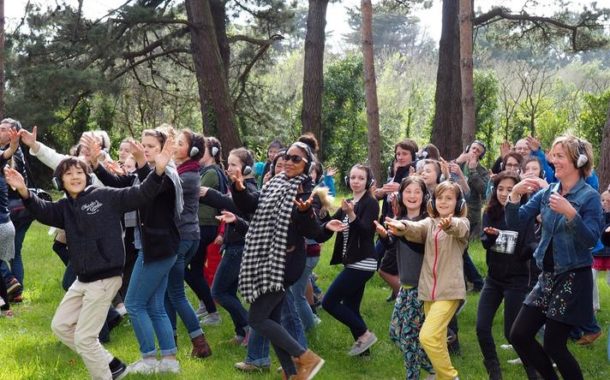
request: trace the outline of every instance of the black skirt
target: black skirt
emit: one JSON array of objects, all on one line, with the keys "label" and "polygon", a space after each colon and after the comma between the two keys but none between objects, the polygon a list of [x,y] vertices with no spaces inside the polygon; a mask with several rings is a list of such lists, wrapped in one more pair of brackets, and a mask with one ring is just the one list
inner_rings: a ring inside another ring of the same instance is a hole
[{"label": "black skirt", "polygon": [[584,267],[556,275],[552,272],[543,271],[538,277],[538,281],[524,302],[528,306],[540,308],[547,318],[566,324],[574,326],[580,326],[589,323],[593,317],[593,303],[592,294],[593,284],[591,267]]}]

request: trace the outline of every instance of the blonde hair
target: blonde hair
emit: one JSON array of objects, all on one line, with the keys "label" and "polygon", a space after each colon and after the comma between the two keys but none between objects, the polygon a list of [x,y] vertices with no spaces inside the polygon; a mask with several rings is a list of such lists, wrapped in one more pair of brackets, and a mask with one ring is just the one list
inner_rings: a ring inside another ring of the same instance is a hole
[{"label": "blonde hair", "polygon": [[453,191],[456,197],[457,202],[456,207],[461,203],[463,204],[460,208],[459,213],[456,213],[452,216],[459,217],[465,217],[467,214],[467,208],[461,187],[455,182],[448,180],[446,180],[437,185],[431,199],[428,203],[427,208],[428,213],[431,217],[435,218],[440,216],[436,208],[435,202],[437,197],[441,195],[447,191]]},{"label": "blonde hair", "polygon": [[[591,144],[587,141],[571,135],[564,135],[556,138],[552,144],[551,151],[556,145],[560,144],[566,151],[567,155],[579,171],[582,178],[587,178],[591,173],[593,169],[593,153]],[[578,168],[577,164],[579,157],[581,154],[587,157],[587,162],[582,167]]]}]

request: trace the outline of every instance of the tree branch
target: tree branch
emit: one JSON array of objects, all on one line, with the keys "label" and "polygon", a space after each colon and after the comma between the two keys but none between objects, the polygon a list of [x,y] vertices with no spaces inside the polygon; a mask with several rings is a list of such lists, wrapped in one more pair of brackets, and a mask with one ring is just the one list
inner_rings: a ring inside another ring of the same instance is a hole
[{"label": "tree branch", "polygon": [[228,37],[229,43],[233,43],[237,42],[242,41],[261,46],[269,45],[277,41],[283,40],[285,38],[279,34],[274,34],[268,39],[259,39],[252,37],[244,35],[235,35]]},{"label": "tree branch", "polygon": [[138,51],[128,52],[122,53],[122,58],[129,60],[145,55],[160,47],[165,43],[175,38],[181,37],[188,33],[190,28],[184,27],[173,32],[149,44],[144,48]]},{"label": "tree branch", "polygon": [[115,80],[125,74],[133,68],[142,64],[153,60],[157,58],[177,53],[187,53],[191,54],[192,53],[190,49],[180,48],[171,49],[154,54],[149,55],[137,61],[130,63],[127,67],[112,76],[111,80]]}]

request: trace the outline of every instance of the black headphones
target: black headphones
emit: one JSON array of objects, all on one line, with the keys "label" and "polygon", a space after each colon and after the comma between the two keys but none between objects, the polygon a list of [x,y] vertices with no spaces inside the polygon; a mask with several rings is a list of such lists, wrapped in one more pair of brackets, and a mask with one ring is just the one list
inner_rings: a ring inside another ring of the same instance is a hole
[{"label": "black headphones", "polygon": [[[357,168],[365,171],[366,173],[367,179],[365,185],[365,189],[369,191],[370,188],[375,182],[372,171],[368,166],[357,164],[352,167],[353,170],[353,168]],[[345,183],[347,187],[347,188],[351,190],[350,184],[349,175],[346,175],[344,178]]]},{"label": "black headphones", "polygon": [[271,176],[274,176],[275,174],[275,167],[279,158],[281,158],[286,152],[287,151],[283,149],[279,151],[278,152],[277,154],[271,163],[269,169]]},{"label": "black headphones", "polygon": [[[454,215],[459,215],[462,211],[466,203],[466,202],[463,195],[461,187],[458,185],[459,191],[459,195],[456,204],[454,212]],[[430,203],[431,209],[435,211],[434,212],[438,214],[438,212],[436,208],[436,197],[435,193],[432,193],[429,201]]]},{"label": "black headphones", "polygon": [[292,143],[292,146],[295,146],[306,152],[307,158],[307,162],[304,169],[304,173],[308,175],[309,175],[311,167],[313,164],[314,159],[314,155],[309,145],[299,141]]},{"label": "black headphones", "polygon": [[576,167],[579,169],[586,165],[587,164],[589,159],[588,158],[586,154],[586,150],[584,142],[580,139],[577,139],[578,145],[578,152],[579,154],[576,163]]},{"label": "black headphones", "polygon": [[247,153],[246,159],[242,166],[241,171],[242,175],[245,176],[252,174],[253,172],[252,166],[254,165],[254,159],[252,154],[249,149],[245,149]]},{"label": "black headphones", "polygon": [[[58,166],[55,171],[52,178],[52,183],[56,190],[60,191],[64,191],[65,190],[62,178],[61,177],[58,170],[60,166]],[[86,187],[91,186],[93,183],[93,179],[90,173],[86,171],[85,176],[86,174]]]}]

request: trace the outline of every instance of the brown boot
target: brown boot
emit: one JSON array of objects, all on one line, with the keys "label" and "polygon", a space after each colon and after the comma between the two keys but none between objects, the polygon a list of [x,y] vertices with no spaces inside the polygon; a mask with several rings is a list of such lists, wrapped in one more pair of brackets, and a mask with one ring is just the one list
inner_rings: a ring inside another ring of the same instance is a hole
[{"label": "brown boot", "polygon": [[321,368],[325,361],[320,357],[310,350],[308,350],[300,356],[293,359],[294,362],[297,368],[297,374],[294,378],[294,380],[309,380],[313,378]]},{"label": "brown boot", "polygon": [[192,339],[193,349],[191,355],[192,357],[201,358],[205,358],[211,355],[212,353],[211,349],[204,335],[200,335]]}]

